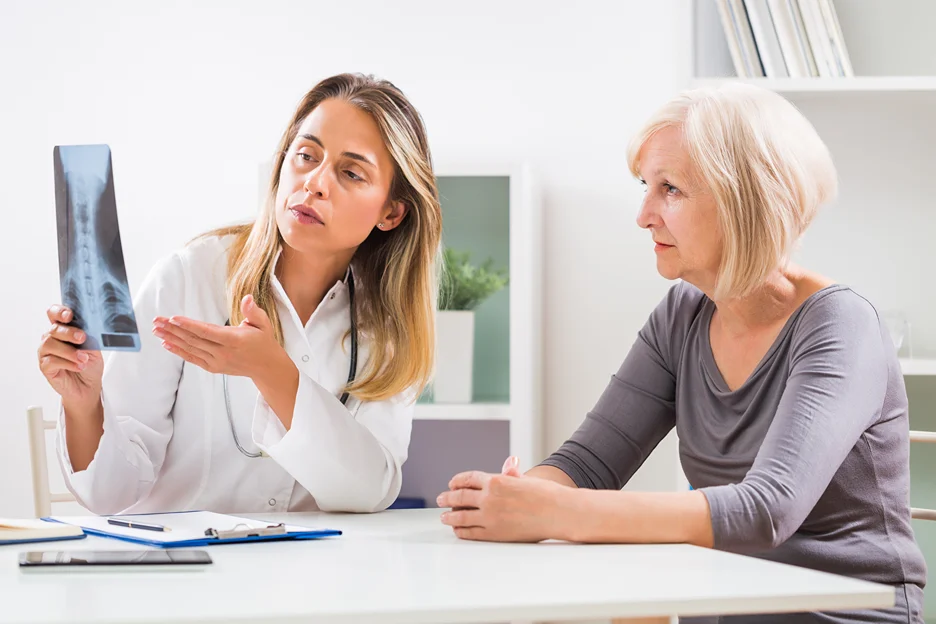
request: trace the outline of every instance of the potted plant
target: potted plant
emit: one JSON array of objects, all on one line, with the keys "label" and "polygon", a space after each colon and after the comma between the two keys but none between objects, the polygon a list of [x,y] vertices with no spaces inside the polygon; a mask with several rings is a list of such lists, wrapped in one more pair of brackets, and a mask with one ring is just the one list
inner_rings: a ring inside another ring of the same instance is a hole
[{"label": "potted plant", "polygon": [[440,403],[469,403],[472,399],[472,382],[475,309],[485,300],[506,286],[508,282],[506,271],[493,269],[493,259],[489,258],[481,265],[472,264],[469,253],[445,248],[443,256],[444,263],[442,275],[436,333],[436,369],[432,387],[433,401]]}]

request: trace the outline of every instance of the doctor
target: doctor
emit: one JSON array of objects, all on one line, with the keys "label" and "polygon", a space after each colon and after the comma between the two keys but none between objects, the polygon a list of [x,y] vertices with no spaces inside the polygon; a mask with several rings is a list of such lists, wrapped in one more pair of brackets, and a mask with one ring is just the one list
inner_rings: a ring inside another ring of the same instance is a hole
[{"label": "doctor", "polygon": [[52,325],[38,349],[40,369],[62,399],[58,436],[59,455],[68,486],[86,508],[101,514],[199,509],[233,513],[313,510],[365,512],[384,510],[398,494],[411,431],[413,405],[432,369],[436,291],[435,261],[441,236],[441,215],[425,130],[418,112],[392,83],[347,73],[323,80],[304,96],[280,141],[267,201],[254,223],[221,229],[202,236],[157,264],[141,286],[134,309],[139,322],[152,321],[152,333],[143,332],[140,353],[113,353],[105,366],[100,353],[76,349],[85,338],[64,306],[52,306],[47,312]]}]

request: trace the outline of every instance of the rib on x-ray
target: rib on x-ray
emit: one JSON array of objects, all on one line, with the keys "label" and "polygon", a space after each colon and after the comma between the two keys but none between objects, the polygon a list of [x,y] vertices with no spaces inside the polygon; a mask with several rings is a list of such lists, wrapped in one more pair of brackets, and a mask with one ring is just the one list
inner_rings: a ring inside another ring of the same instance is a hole
[{"label": "rib on x-ray", "polygon": [[140,350],[140,341],[127,280],[118,225],[110,148],[106,145],[55,146],[54,153],[55,183],[59,261],[62,303],[73,311],[74,319],[70,324],[83,329],[88,336],[80,348],[92,350]]}]

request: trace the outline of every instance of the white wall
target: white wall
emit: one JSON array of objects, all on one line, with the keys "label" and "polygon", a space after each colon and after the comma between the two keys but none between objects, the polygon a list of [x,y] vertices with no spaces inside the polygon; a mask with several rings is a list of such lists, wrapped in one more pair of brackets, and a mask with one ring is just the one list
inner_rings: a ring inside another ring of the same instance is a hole
[{"label": "white wall", "polygon": [[[545,396],[548,448],[556,446],[577,426],[623,358],[643,320],[668,286],[655,272],[648,236],[633,224],[641,193],[626,171],[624,146],[632,131],[653,108],[687,83],[690,65],[687,0],[545,2],[541,0],[450,2],[431,0],[336,2],[300,0],[217,2],[34,2],[0,3],[0,200],[4,221],[0,234],[0,261],[5,268],[0,316],[5,348],[0,364],[0,476],[0,515],[29,514],[31,507],[24,407],[35,402],[54,413],[57,399],[38,372],[35,352],[45,327],[44,308],[59,299],[53,193],[52,147],[57,144],[107,142],[113,150],[119,218],[132,293],[155,260],[205,229],[252,215],[256,204],[258,163],[270,154],[296,102],[318,79],[342,71],[365,71],[389,78],[404,90],[425,116],[436,163],[530,161],[542,181],[545,199]],[[672,487],[675,479],[673,462],[658,460],[635,482],[637,487]]]},{"label": "white wall", "polygon": [[[821,210],[803,238],[797,258],[802,264],[848,285],[869,299],[882,313],[899,312],[911,323],[912,355],[918,358],[936,358],[936,292],[926,281],[931,268],[936,262],[936,248],[933,244],[936,222],[933,197],[928,189],[936,172],[936,93],[864,94],[845,99],[819,96],[793,98],[829,146],[839,174],[839,200]],[[900,355],[909,356],[905,346]]]}]

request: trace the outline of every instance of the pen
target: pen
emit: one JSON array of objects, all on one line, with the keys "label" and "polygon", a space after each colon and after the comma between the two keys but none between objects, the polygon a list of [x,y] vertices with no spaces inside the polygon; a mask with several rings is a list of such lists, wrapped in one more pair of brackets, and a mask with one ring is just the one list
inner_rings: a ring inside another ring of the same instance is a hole
[{"label": "pen", "polygon": [[157,531],[169,531],[171,528],[156,524],[143,523],[136,521],[132,521],[116,518],[108,518],[107,520],[108,524],[124,527],[144,530]]}]

